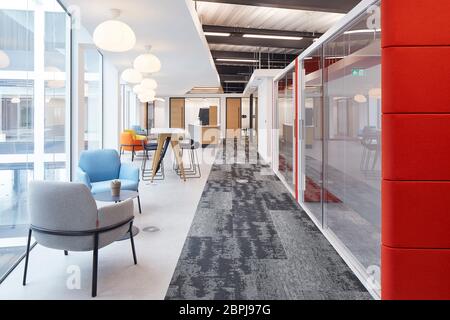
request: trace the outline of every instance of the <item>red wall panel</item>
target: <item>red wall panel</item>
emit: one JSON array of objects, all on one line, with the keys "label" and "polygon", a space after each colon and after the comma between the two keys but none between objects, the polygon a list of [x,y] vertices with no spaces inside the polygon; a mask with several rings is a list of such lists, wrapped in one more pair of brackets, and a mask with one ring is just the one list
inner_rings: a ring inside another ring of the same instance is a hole
[{"label": "red wall panel", "polygon": [[427,249],[404,249],[392,248],[382,245],[382,299],[398,299],[402,300],[407,299],[450,299],[450,292],[449,288],[450,278],[450,250],[443,250],[437,249],[433,250]]},{"label": "red wall panel", "polygon": [[[450,182],[442,182],[392,181],[384,180],[382,186],[383,193],[382,206],[383,216],[382,223],[383,237],[382,241],[384,245],[392,247],[403,248],[428,248],[432,249],[441,248],[450,248],[450,200],[448,197],[450,193]],[[448,201],[441,201],[444,199],[448,199]]]},{"label": "red wall panel", "polygon": [[450,114],[383,114],[382,134],[383,144],[383,179],[392,180],[450,180]]},{"label": "red wall panel", "polygon": [[422,46],[427,45],[431,46],[442,45],[440,46],[450,45],[450,0],[382,0],[382,47],[393,46]]},{"label": "red wall panel", "polygon": [[450,113],[450,62],[450,47],[392,47],[383,49],[382,64],[384,79],[383,113]]},{"label": "red wall panel", "polygon": [[450,0],[382,0],[382,76],[383,122],[382,136],[383,178],[382,199],[383,203],[382,218],[382,299],[450,299],[450,136]]}]

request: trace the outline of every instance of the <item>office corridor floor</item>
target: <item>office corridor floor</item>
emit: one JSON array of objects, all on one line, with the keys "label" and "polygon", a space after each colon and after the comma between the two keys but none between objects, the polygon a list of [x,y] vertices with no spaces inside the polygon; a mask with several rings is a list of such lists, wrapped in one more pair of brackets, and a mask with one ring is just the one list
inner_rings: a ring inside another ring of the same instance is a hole
[{"label": "office corridor floor", "polygon": [[201,197],[186,241],[166,295],[166,299],[344,299],[371,299],[370,295],[314,224],[296,203],[279,179],[264,165],[257,158],[256,145],[247,139],[230,139],[225,142],[215,161]]}]

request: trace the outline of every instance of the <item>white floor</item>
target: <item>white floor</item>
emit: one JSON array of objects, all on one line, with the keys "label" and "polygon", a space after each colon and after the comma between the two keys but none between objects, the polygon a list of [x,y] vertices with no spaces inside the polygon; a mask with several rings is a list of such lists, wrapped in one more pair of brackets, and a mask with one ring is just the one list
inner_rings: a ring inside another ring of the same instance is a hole
[{"label": "white floor", "polygon": [[[210,160],[202,162],[202,179],[189,179],[183,183],[172,169],[171,157],[166,157],[166,180],[156,181],[152,184],[144,182],[140,183],[140,194],[143,214],[138,214],[137,201],[135,205],[135,225],[142,230],[135,238],[138,265],[133,264],[130,241],[117,242],[99,251],[98,295],[96,299],[164,299],[168,287],[193,218],[214,158],[214,152],[206,149],[202,154]],[[91,299],[91,287],[92,253],[72,253],[65,257],[62,251],[51,250],[38,245],[31,251],[27,286],[22,286],[23,261],[0,286],[0,299]],[[81,289],[69,289],[67,283],[76,278],[79,269]],[[158,232],[147,232],[142,229],[152,226],[158,227]],[[135,160],[134,165],[140,166],[140,161]]]}]

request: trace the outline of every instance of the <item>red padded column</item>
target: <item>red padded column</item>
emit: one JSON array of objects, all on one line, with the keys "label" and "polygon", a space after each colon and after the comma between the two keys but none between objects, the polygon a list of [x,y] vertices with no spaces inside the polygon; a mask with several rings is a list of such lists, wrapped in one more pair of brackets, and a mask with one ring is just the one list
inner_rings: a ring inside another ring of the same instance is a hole
[{"label": "red padded column", "polygon": [[450,75],[450,0],[382,0],[382,42],[383,142],[382,232],[382,299],[450,299]]}]

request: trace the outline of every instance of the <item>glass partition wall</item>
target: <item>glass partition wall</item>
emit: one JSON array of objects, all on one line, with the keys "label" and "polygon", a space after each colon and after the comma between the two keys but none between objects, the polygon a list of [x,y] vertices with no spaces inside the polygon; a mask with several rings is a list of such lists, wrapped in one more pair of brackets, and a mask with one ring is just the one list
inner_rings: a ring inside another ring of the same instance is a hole
[{"label": "glass partition wall", "polygon": [[301,92],[301,120],[303,124],[301,159],[302,192],[301,197],[302,204],[316,219],[321,227],[345,250],[361,271],[375,291],[379,291],[379,283],[381,214],[381,63],[380,26],[376,22],[376,15],[379,9],[378,4],[356,18],[341,31],[321,44],[312,52],[301,60],[303,71],[303,88]]},{"label": "glass partition wall", "polygon": [[70,17],[56,0],[0,0],[0,123],[0,280],[13,267],[23,254],[25,250],[29,219],[26,199],[28,181],[33,180],[69,180],[70,132],[69,118],[70,114]]},{"label": "glass partition wall", "polygon": [[277,89],[276,108],[275,113],[276,121],[275,133],[276,137],[274,143],[278,151],[277,165],[279,174],[290,189],[293,194],[295,191],[295,175],[297,171],[295,168],[295,134],[294,130],[295,126],[295,107],[294,84],[295,74],[293,66],[277,81],[275,86]]}]

